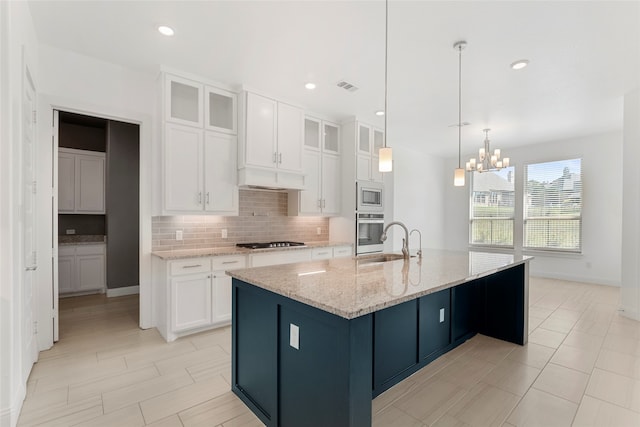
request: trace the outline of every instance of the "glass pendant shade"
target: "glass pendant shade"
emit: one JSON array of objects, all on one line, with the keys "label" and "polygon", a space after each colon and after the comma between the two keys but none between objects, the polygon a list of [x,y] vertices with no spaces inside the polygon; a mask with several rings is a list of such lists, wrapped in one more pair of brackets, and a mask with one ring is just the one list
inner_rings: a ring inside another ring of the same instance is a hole
[{"label": "glass pendant shade", "polygon": [[454,178],[454,186],[464,186],[465,184],[465,170],[462,168],[457,168],[455,169]]},{"label": "glass pendant shade", "polygon": [[392,172],[392,147],[384,147],[379,149],[379,172]]}]

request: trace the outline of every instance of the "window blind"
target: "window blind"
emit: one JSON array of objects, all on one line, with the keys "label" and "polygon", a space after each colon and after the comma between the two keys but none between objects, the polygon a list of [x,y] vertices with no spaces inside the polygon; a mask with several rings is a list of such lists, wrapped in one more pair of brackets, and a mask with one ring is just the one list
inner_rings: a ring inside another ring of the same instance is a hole
[{"label": "window blind", "polygon": [[514,167],[508,167],[496,172],[473,172],[470,216],[470,241],[471,245],[495,246],[513,246],[514,212],[515,197],[514,178]]},{"label": "window blind", "polygon": [[566,251],[571,252],[581,252],[582,194],[581,159],[570,159],[541,163],[527,164],[525,172],[524,229],[524,247],[530,249]]}]

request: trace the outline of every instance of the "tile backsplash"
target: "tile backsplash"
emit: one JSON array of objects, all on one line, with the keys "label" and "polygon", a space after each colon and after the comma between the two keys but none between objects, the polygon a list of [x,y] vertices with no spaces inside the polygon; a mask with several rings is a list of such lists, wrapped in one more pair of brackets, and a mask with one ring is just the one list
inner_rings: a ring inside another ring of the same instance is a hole
[{"label": "tile backsplash", "polygon": [[[329,240],[329,219],[321,217],[307,217],[287,216],[288,204],[288,194],[284,192],[253,190],[239,190],[239,216],[226,217],[205,215],[167,216],[152,217],[153,251],[233,246],[237,243],[285,240],[307,242]],[[183,230],[183,241],[175,240],[177,230]],[[223,229],[227,229],[227,238],[222,240],[221,233]],[[321,231],[320,235],[316,234],[318,226]]]}]

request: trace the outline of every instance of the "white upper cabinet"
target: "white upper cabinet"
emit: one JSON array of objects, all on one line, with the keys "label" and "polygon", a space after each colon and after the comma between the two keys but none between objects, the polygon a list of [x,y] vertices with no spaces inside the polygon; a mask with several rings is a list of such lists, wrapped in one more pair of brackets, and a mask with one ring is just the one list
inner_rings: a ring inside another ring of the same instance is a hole
[{"label": "white upper cabinet", "polygon": [[255,185],[282,188],[299,189],[304,188],[303,154],[304,128],[304,111],[300,108],[287,104],[265,96],[250,92],[245,92],[242,99],[243,103],[241,116],[242,122],[239,131],[240,135],[239,146],[239,185]]},{"label": "white upper cabinet", "polygon": [[165,101],[165,120],[181,124],[199,127],[203,126],[203,96],[204,86],[200,83],[174,75],[166,74],[165,83],[166,98]]},{"label": "white upper cabinet", "polygon": [[336,124],[328,122],[323,122],[323,146],[322,148],[324,153],[340,154],[340,139],[339,126]]},{"label": "white upper cabinet", "polygon": [[370,155],[372,143],[371,144],[372,133],[372,127],[358,122],[357,146],[358,154],[365,154]]},{"label": "white upper cabinet", "polygon": [[304,136],[303,132],[304,120],[304,111],[299,108],[278,102],[277,139],[277,146],[278,160],[277,167],[281,169],[296,172],[302,171],[302,147]]},{"label": "white upper cabinet", "polygon": [[205,129],[234,135],[237,134],[237,95],[232,92],[210,86],[205,86],[205,101],[204,105],[205,111]]},{"label": "white upper cabinet", "polygon": [[203,156],[203,131],[190,127],[171,124],[167,124],[165,128],[165,144],[164,153],[165,165],[164,169],[165,209],[169,211],[179,211],[186,212],[203,210],[203,185],[202,178]]},{"label": "white upper cabinet", "polygon": [[247,93],[246,118],[245,159],[246,165],[268,168],[275,168],[277,164],[277,101],[251,93]]},{"label": "white upper cabinet", "polygon": [[340,186],[340,173],[341,175],[339,148],[339,126],[335,124],[310,117],[306,117],[304,121],[305,125],[304,136],[303,164],[305,189],[297,193],[292,192],[289,196],[289,215],[330,215],[339,214],[340,210],[341,191]]},{"label": "white upper cabinet", "polygon": [[345,124],[345,128],[350,131],[344,133],[347,139],[345,139],[346,149],[351,150],[353,146],[355,161],[355,178],[359,180],[381,182],[383,181],[383,176],[379,169],[379,149],[383,147],[384,143],[384,131],[362,122],[356,121]]},{"label": "white upper cabinet", "polygon": [[58,192],[59,196],[58,211],[62,213],[93,214],[105,214],[105,153],[65,148],[60,148],[58,156]]},{"label": "white upper cabinet", "polygon": [[165,185],[165,209],[169,212],[215,213],[221,215],[238,215],[238,198],[236,160],[237,140],[235,136],[206,131],[185,126],[167,124],[165,131],[165,171],[164,175]]},{"label": "white upper cabinet", "polygon": [[163,156],[163,183],[161,212],[165,214],[180,213],[231,215],[238,215],[237,156],[238,101],[236,93],[201,81],[197,78],[185,78],[174,74],[164,73],[164,120],[162,131],[164,143]]},{"label": "white upper cabinet", "polygon": [[238,200],[237,177],[237,136],[227,135],[210,132],[206,132],[204,140],[204,211],[220,214],[238,215],[239,206]]},{"label": "white upper cabinet", "polygon": [[72,213],[75,211],[75,154],[66,153],[63,149],[60,148],[58,158],[58,211],[63,213],[67,212]]}]

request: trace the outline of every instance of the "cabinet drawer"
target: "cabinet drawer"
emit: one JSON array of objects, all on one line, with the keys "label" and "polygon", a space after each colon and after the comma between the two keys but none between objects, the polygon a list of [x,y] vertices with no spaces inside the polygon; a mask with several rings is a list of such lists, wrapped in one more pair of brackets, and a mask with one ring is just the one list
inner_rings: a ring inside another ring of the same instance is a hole
[{"label": "cabinet drawer", "polygon": [[351,257],[352,255],[352,248],[349,246],[341,246],[337,247],[333,247],[333,256],[334,258],[347,257]]},{"label": "cabinet drawer", "polygon": [[75,253],[76,245],[66,245],[62,246],[58,246],[58,256],[71,256],[75,255]]},{"label": "cabinet drawer", "polygon": [[220,256],[212,258],[212,268],[214,271],[235,269],[242,268],[246,267],[246,256],[242,255],[237,255],[233,256]]},{"label": "cabinet drawer", "polygon": [[79,245],[75,246],[76,250],[76,255],[104,255],[106,252],[106,244],[97,244],[95,245]]},{"label": "cabinet drawer", "polygon": [[193,258],[177,261],[172,261],[170,267],[170,272],[172,276],[179,275],[191,274],[207,272],[211,271],[211,258]]},{"label": "cabinet drawer", "polygon": [[312,260],[314,260],[329,259],[333,257],[333,252],[332,248],[328,247],[323,247],[325,248],[316,248],[312,249],[312,253],[311,256]]}]

